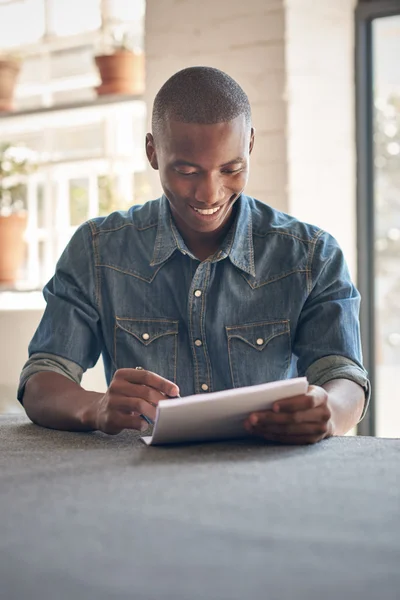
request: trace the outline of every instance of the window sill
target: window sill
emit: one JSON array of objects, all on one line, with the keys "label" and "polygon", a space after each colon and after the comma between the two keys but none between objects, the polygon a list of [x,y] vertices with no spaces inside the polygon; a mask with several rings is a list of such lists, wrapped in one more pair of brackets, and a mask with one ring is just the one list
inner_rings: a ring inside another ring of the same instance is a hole
[{"label": "window sill", "polygon": [[39,107],[30,109],[16,110],[13,111],[0,113],[0,119],[5,120],[21,117],[25,117],[31,115],[35,115],[53,112],[59,112],[94,107],[130,102],[144,102],[144,95],[139,95],[121,94],[119,95],[105,95],[97,97],[91,100],[87,100],[80,102],[65,103],[56,104],[46,107]]},{"label": "window sill", "polygon": [[43,311],[46,304],[41,291],[0,291],[0,312],[13,311]]}]

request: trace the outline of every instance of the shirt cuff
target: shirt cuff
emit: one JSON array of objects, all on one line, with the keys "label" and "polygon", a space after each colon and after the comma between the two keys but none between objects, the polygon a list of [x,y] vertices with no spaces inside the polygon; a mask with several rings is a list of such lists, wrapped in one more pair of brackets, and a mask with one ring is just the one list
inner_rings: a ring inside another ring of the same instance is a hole
[{"label": "shirt cuff", "polygon": [[37,373],[46,371],[60,374],[77,383],[80,384],[84,370],[76,363],[60,356],[54,354],[44,353],[34,353],[25,364],[21,372],[17,396],[18,400],[23,404],[23,397],[27,380],[33,375]]},{"label": "shirt cuff", "polygon": [[363,411],[361,416],[359,422],[363,419],[368,409],[371,393],[371,388],[367,372],[359,365],[350,359],[346,357],[338,355],[331,355],[322,358],[313,363],[307,370],[305,374],[310,384],[313,385],[322,386],[329,381],[336,379],[347,379],[353,381],[363,387],[365,394],[365,401]]}]

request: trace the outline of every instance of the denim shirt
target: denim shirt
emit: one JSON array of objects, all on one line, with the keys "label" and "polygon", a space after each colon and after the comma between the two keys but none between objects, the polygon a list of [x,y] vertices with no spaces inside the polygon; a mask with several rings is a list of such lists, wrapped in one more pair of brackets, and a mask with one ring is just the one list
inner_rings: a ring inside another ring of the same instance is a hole
[{"label": "denim shirt", "polygon": [[86,369],[94,366],[102,353],[108,384],[118,368],[139,366],[157,373],[179,385],[182,396],[262,383],[297,376],[307,376],[310,383],[321,385],[332,379],[343,378],[355,381],[364,387],[369,398],[369,385],[362,361],[358,316],[360,297],[350,278],[342,252],[334,238],[319,228],[301,222],[243,194],[238,201],[235,221],[220,248],[214,255],[201,262],[189,251],[173,221],[166,197],[130,209],[88,221],[77,230],[58,262],[55,274],[43,291],[48,306],[29,347],[29,360],[22,371],[19,394],[21,400],[26,380],[36,371],[49,370],[59,372],[79,383]]}]

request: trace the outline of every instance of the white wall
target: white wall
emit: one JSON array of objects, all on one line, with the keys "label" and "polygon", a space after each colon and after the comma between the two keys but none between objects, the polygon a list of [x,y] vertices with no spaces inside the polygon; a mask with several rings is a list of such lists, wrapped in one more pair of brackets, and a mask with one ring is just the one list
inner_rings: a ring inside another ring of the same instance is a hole
[{"label": "white wall", "polygon": [[287,151],[289,212],[301,219],[315,224],[327,230],[337,238],[344,251],[354,278],[356,274],[356,179],[354,92],[354,16],[355,0],[286,0],[287,123]]},{"label": "white wall", "polygon": [[[40,307],[42,303],[35,300],[35,304],[40,305],[35,309],[26,310],[8,307],[2,309],[0,304],[0,412],[18,412],[22,409],[16,399],[16,393],[21,369],[28,356],[28,345],[40,321],[43,311]],[[102,363],[101,359],[94,369],[89,370],[84,376],[82,384],[87,390],[106,391],[106,386]],[[18,303],[18,293],[14,302]]]},{"label": "white wall", "polygon": [[[201,65],[216,67],[227,72],[245,89],[252,106],[257,135],[251,166],[251,175],[247,192],[282,209],[287,208],[287,165],[285,136],[286,118],[285,97],[285,17],[283,0],[203,0],[200,7],[198,0],[147,0],[145,49],[146,53],[146,93],[149,117],[154,97],[161,86],[173,73],[185,67]],[[157,174],[152,172],[153,198],[161,192]]]},{"label": "white wall", "polygon": [[[202,0],[147,0],[146,31],[146,97],[150,116],[153,99],[162,83],[177,70],[191,65],[209,65],[225,70],[238,81],[249,95],[257,134],[248,193],[278,208],[322,227],[333,233],[342,245],[354,276],[356,262],[354,120],[354,57],[353,18],[354,0]],[[27,346],[41,316],[41,309],[24,311],[14,309],[0,310],[0,396],[14,398],[20,369],[27,356]],[[101,362],[84,377],[84,387],[101,391],[105,387]],[[160,189],[157,173],[152,172],[152,197],[159,195]]]}]

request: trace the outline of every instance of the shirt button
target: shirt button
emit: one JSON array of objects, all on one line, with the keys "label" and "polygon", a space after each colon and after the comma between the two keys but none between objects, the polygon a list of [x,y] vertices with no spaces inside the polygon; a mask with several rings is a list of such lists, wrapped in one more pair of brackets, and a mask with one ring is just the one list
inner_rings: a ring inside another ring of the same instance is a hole
[{"label": "shirt button", "polygon": [[201,387],[203,391],[207,391],[209,389],[207,384],[202,384]]},{"label": "shirt button", "polygon": [[148,333],[143,333],[142,336],[143,340],[149,340],[150,336]]},{"label": "shirt button", "polygon": [[200,290],[196,290],[194,293],[194,294],[196,297],[200,297],[202,295],[202,291]]},{"label": "shirt button", "polygon": [[264,339],[263,338],[259,338],[256,340],[256,344],[260,346],[263,345],[264,341]]},{"label": "shirt button", "polygon": [[197,347],[203,346],[202,345],[202,341],[200,339],[196,339],[195,342],[194,342]]}]

